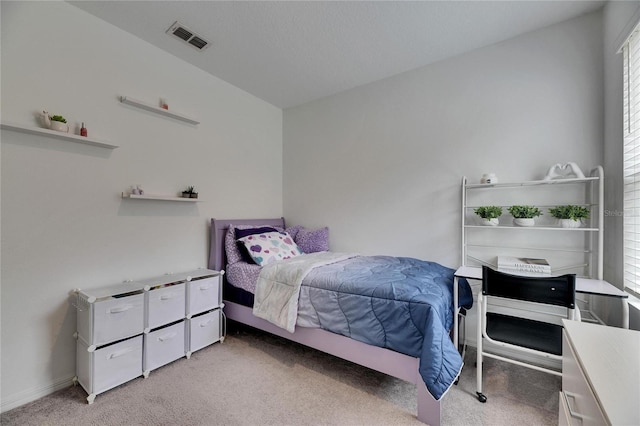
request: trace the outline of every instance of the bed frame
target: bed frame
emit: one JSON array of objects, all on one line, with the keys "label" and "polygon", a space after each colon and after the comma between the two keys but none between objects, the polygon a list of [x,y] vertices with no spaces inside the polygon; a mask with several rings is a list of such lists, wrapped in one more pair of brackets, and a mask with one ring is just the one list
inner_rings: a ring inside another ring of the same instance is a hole
[{"label": "bed frame", "polygon": [[[253,315],[251,308],[225,300],[224,309],[227,318],[344,359],[417,385],[417,419],[432,426],[439,426],[441,422],[441,408],[440,401],[436,401],[428,391],[419,371],[419,359],[402,354],[391,350],[370,345],[330,332],[316,328],[296,327],[293,334],[267,321]],[[211,220],[211,231],[209,269],[222,271],[227,263],[224,245],[225,236],[230,224],[237,225],[263,225],[284,227],[284,218],[273,219]]]}]

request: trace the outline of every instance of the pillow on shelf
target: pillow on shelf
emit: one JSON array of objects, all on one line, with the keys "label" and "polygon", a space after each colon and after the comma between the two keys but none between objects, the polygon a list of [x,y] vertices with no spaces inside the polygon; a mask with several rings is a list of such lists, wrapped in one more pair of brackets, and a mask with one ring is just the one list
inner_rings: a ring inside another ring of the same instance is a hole
[{"label": "pillow on shelf", "polygon": [[328,227],[311,230],[302,227],[297,233],[295,237],[294,236],[295,241],[304,253],[311,253],[325,251],[329,251],[329,231]]},{"label": "pillow on shelf", "polygon": [[[249,255],[242,245],[242,250],[240,250],[236,233],[241,233],[248,230],[248,233],[241,236],[251,235],[251,231],[258,229],[263,229],[268,228],[277,231],[282,231],[283,229],[278,227],[274,227],[250,225],[230,225],[225,236],[225,248],[228,266],[244,260],[249,263],[255,263]],[[257,234],[262,231],[256,231]]]},{"label": "pillow on shelf", "polygon": [[275,231],[250,235],[238,239],[246,248],[251,257],[256,264],[263,266],[277,261],[291,258],[299,255],[303,253],[288,233]]}]

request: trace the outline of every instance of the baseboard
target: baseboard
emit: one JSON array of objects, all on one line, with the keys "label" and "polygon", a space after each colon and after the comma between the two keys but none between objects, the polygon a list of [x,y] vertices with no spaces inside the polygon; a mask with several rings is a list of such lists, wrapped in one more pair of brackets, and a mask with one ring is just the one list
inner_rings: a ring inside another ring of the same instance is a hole
[{"label": "baseboard", "polygon": [[28,403],[48,395],[59,390],[65,389],[73,384],[73,376],[69,376],[57,380],[46,385],[40,386],[22,391],[7,398],[4,394],[0,406],[0,412],[4,413],[4,412]]}]

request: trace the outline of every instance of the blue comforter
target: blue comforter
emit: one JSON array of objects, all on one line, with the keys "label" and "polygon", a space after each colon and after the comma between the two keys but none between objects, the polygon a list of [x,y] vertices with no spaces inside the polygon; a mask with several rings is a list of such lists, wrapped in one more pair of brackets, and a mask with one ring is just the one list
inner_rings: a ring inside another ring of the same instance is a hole
[{"label": "blue comforter", "polygon": [[[462,368],[463,360],[448,334],[453,325],[453,270],[436,263],[403,257],[373,256],[362,256],[313,269],[303,280],[299,299],[297,325],[302,326],[317,327],[373,345],[390,349],[420,359],[420,373],[429,391],[436,400],[440,399],[452,384]],[[473,302],[471,290],[466,280],[459,280],[459,306],[469,309]]]}]

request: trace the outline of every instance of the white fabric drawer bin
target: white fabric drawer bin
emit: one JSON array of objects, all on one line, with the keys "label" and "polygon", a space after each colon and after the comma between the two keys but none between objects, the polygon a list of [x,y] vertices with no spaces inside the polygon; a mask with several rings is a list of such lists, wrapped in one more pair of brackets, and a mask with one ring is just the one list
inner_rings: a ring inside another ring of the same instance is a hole
[{"label": "white fabric drawer bin", "polygon": [[217,275],[212,277],[199,278],[195,278],[186,283],[187,293],[187,318],[190,318],[194,315],[220,307],[221,299],[221,275]]},{"label": "white fabric drawer bin", "polygon": [[146,293],[147,301],[147,312],[148,316],[145,331],[146,334],[151,330],[184,318],[185,316],[185,284],[181,283],[150,290]]},{"label": "white fabric drawer bin", "polygon": [[77,380],[89,395],[87,399],[89,404],[93,403],[96,395],[106,391],[142,375],[142,361],[143,339],[141,335],[90,351],[88,344],[81,339],[77,339]]},{"label": "white fabric drawer bin", "polygon": [[143,364],[144,376],[148,377],[150,371],[158,368],[182,357],[186,356],[185,321],[180,322],[166,327],[160,328],[144,335],[144,353]]},{"label": "white fabric drawer bin", "polygon": [[192,352],[196,351],[214,343],[221,339],[221,309],[217,309],[213,311],[187,319],[189,334],[188,339],[189,343],[188,347],[187,358],[189,358]]},{"label": "white fabric drawer bin", "polygon": [[122,297],[111,297],[99,299],[86,297],[82,292],[78,294],[77,328],[79,336],[90,346],[95,347],[143,333],[144,326],[144,293],[141,293]]}]

